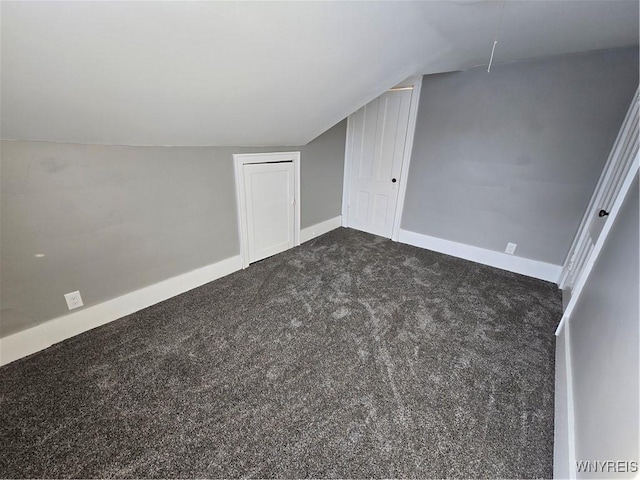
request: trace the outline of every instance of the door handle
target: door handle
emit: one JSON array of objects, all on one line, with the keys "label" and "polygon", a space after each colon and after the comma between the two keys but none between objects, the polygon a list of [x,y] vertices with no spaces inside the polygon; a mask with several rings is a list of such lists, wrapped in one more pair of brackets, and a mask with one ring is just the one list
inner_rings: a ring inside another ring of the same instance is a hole
[{"label": "door handle", "polygon": [[397,181],[397,179],[396,178],[392,178],[392,183],[396,183]]},{"label": "door handle", "polygon": [[604,217],[610,215],[608,214],[610,213],[603,209],[601,209],[598,214],[599,217]]}]

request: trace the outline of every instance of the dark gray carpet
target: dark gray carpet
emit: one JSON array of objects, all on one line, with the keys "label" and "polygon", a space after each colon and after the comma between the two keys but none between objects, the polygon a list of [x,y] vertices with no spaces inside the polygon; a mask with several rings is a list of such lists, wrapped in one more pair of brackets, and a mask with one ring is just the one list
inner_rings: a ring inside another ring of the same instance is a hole
[{"label": "dark gray carpet", "polygon": [[555,285],[397,243],[352,230],[339,229],[313,241],[197,289],[64,342],[0,369],[1,477],[528,477],[552,477],[554,329],[561,316],[561,297]]}]

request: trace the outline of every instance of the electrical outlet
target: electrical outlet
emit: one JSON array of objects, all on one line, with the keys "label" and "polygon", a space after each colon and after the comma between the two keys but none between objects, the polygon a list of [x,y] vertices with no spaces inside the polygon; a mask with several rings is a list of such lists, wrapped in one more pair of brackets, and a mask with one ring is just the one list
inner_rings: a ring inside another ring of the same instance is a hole
[{"label": "electrical outlet", "polygon": [[512,255],[514,254],[517,246],[517,244],[513,243],[508,243],[506,249],[505,248],[505,253]]},{"label": "electrical outlet", "polygon": [[69,311],[83,306],[83,302],[79,290],[74,292],[68,293],[64,295]]}]

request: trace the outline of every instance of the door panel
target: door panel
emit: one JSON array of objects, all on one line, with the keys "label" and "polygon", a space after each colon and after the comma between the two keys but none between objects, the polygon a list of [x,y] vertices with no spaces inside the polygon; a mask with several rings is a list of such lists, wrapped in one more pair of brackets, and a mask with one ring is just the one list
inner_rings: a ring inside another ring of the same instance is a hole
[{"label": "door panel", "polygon": [[387,217],[389,197],[385,195],[380,195],[376,194],[374,199],[372,223],[377,226],[384,227]]},{"label": "door panel", "polygon": [[397,91],[386,93],[374,100],[352,115],[351,120],[354,124],[352,141],[353,149],[349,199],[348,226],[353,228],[391,238],[398,194],[398,183],[391,180],[400,178],[404,149],[408,125],[412,91]]},{"label": "door panel", "polygon": [[357,217],[362,218],[366,218],[367,213],[368,211],[370,193],[362,191],[358,191],[355,204],[355,212]]},{"label": "door panel", "polygon": [[294,167],[292,162],[276,163],[248,164],[244,165],[244,174],[247,216],[247,226],[249,250],[249,262],[255,262],[294,247]]},{"label": "door panel", "polygon": [[[379,122],[381,129],[378,136],[378,144],[376,150],[376,180],[383,181],[391,178],[393,173],[394,163],[402,160],[402,150],[404,147],[405,134],[401,136],[400,143],[401,150],[398,157],[396,150],[398,144],[396,137],[400,128],[402,120],[400,116],[403,112],[405,115],[405,125],[408,120],[410,94],[408,99],[404,96],[393,95],[383,99],[385,108],[378,114],[383,116],[382,122]],[[407,108],[404,113],[402,110],[403,106]],[[391,162],[385,159],[393,159]],[[406,124],[404,133],[406,134]],[[381,103],[380,108],[384,106]]]}]

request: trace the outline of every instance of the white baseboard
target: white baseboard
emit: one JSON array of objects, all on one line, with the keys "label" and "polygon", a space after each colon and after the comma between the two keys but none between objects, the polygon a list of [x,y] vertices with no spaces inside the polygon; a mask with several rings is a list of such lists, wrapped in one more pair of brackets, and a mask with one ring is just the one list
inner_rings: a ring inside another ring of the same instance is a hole
[{"label": "white baseboard", "polygon": [[113,321],[237,271],[242,267],[241,257],[238,255],[198,269],[168,279],[96,305],[85,308],[0,339],[0,365],[4,365],[49,347],[54,344],[99,326]]},{"label": "white baseboard", "polygon": [[[240,255],[200,268],[93,306],[87,307],[0,339],[0,365],[4,365],[47,348],[54,344],[99,326],[113,321],[232,273],[243,268]],[[342,226],[342,216],[336,217],[301,230],[300,235],[302,243]]]},{"label": "white baseboard", "polygon": [[301,243],[303,243],[335,229],[342,226],[342,215],[333,218],[308,227],[301,230],[300,237]]},{"label": "white baseboard", "polygon": [[400,229],[398,242],[423,248],[505,270],[555,283],[557,283],[561,272],[562,266],[515,256],[482,248],[459,243]]}]

